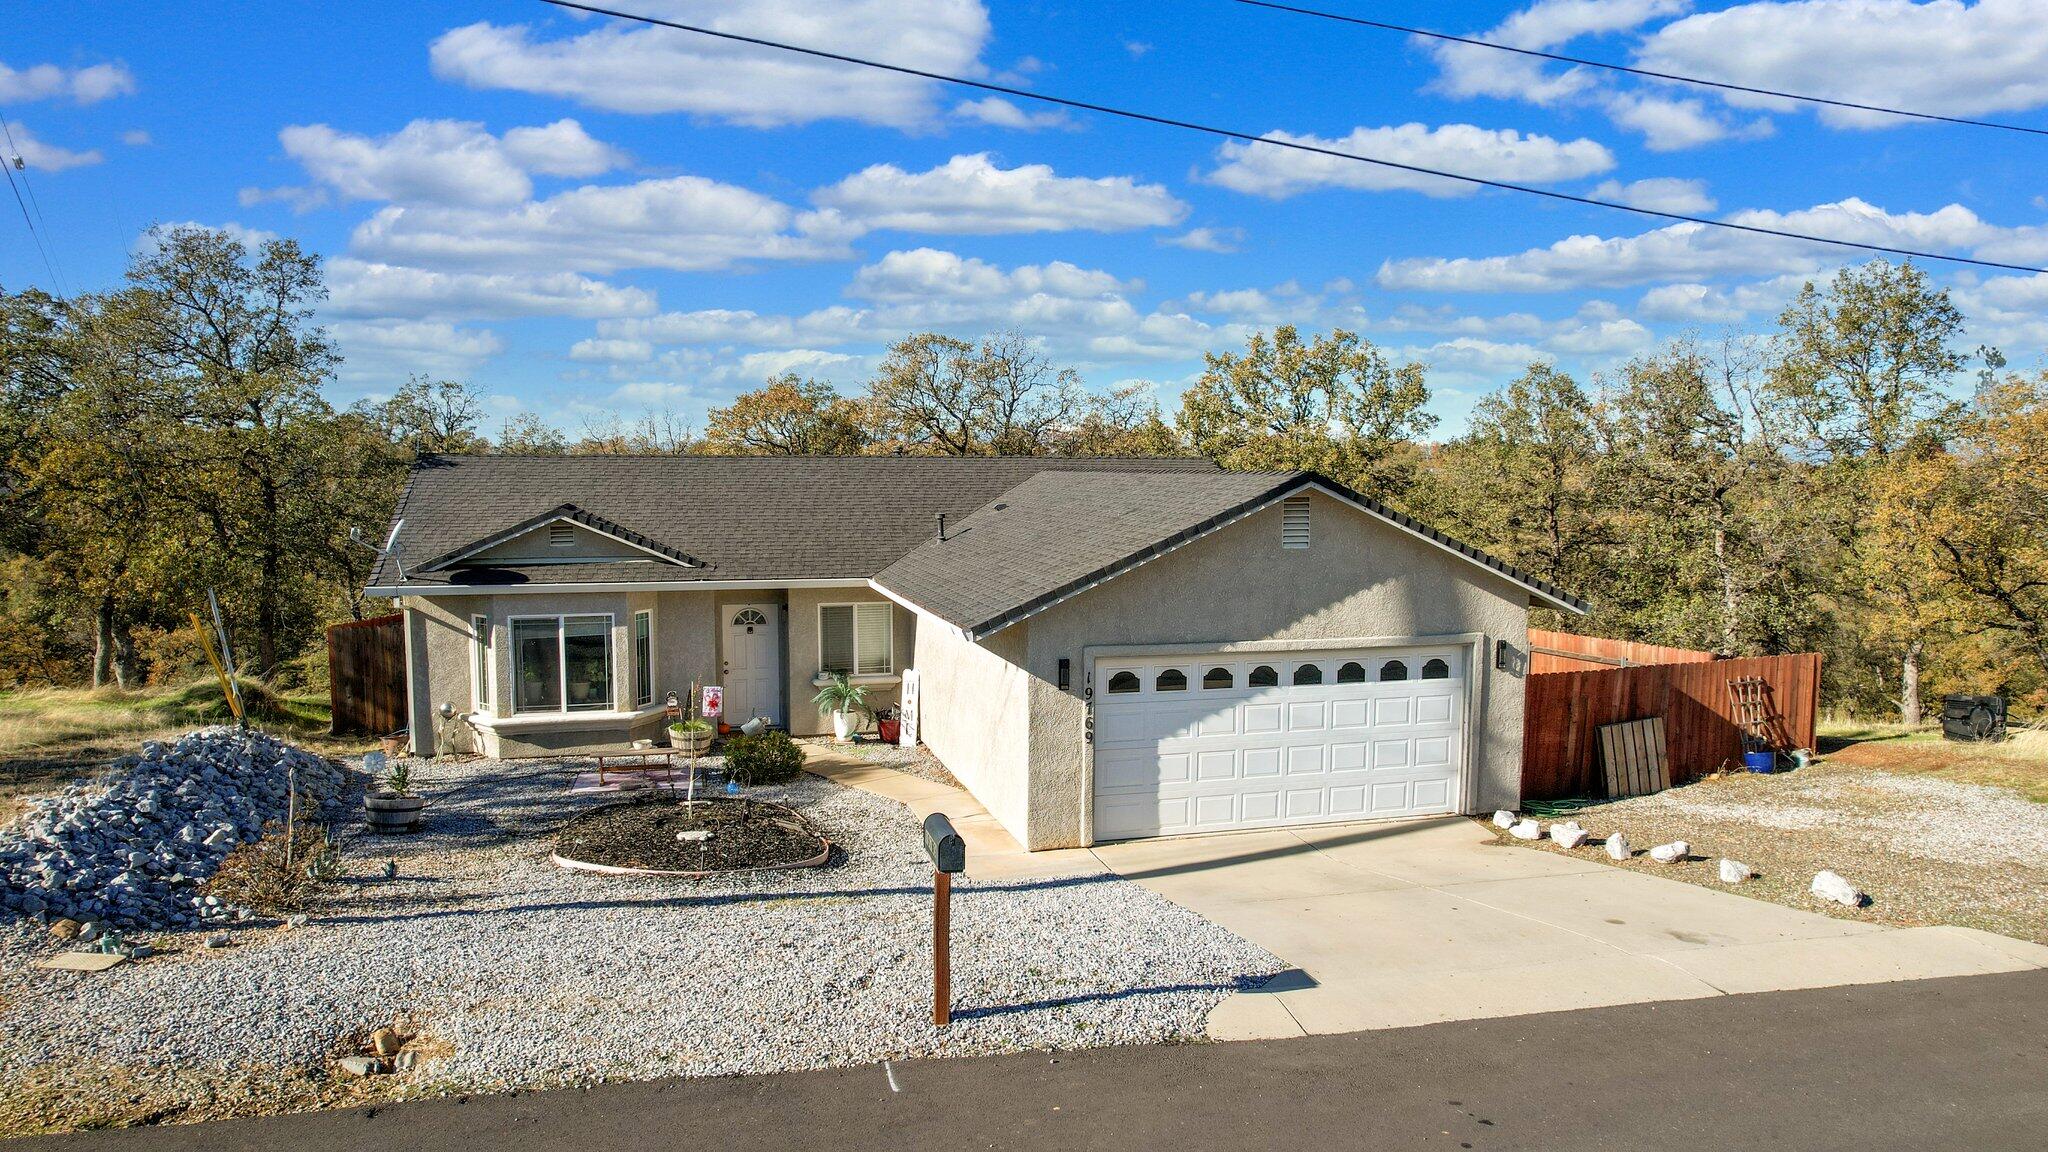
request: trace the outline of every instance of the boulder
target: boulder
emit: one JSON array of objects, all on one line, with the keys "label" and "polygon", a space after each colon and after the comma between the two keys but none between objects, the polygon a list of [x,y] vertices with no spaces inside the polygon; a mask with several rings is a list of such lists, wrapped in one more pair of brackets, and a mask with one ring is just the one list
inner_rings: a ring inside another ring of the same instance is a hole
[{"label": "boulder", "polygon": [[1514,824],[1509,830],[1509,834],[1519,839],[1534,841],[1543,837],[1542,826],[1536,821],[1525,818]]},{"label": "boulder", "polygon": [[1588,832],[1575,821],[1570,821],[1565,823],[1553,824],[1549,830],[1549,838],[1562,849],[1575,849],[1584,845],[1588,837]]},{"label": "boulder", "polygon": [[1650,858],[1661,863],[1674,863],[1683,861],[1690,856],[1690,844],[1681,840],[1653,847],[1649,851]]},{"label": "boulder", "polygon": [[1628,861],[1632,856],[1632,849],[1625,835],[1619,832],[1608,835],[1605,840],[1605,850],[1611,859],[1617,861]]},{"label": "boulder", "polygon": [[387,1057],[396,1055],[403,1047],[407,1038],[390,1026],[376,1029],[371,1035],[370,1044],[377,1055]]},{"label": "boulder", "polygon": [[391,1069],[389,1062],[381,1058],[362,1056],[353,1056],[340,1059],[336,1064],[337,1069],[347,1076],[360,1078],[387,1074]]},{"label": "boulder", "polygon": [[1847,880],[1831,870],[1821,870],[1814,878],[1811,885],[1811,892],[1816,897],[1848,907],[1861,907],[1868,899],[1866,894]]},{"label": "boulder", "polygon": [[1510,829],[1516,822],[1517,818],[1515,813],[1507,810],[1497,810],[1492,817],[1492,822],[1495,827],[1501,829]]},{"label": "boulder", "polygon": [[50,927],[51,933],[58,938],[64,940],[73,940],[79,937],[82,926],[78,921],[68,918],[60,918],[52,923]]},{"label": "boulder", "polygon": [[1718,863],[1718,874],[1721,881],[1728,884],[1738,884],[1746,881],[1755,875],[1754,870],[1744,863],[1723,857]]}]

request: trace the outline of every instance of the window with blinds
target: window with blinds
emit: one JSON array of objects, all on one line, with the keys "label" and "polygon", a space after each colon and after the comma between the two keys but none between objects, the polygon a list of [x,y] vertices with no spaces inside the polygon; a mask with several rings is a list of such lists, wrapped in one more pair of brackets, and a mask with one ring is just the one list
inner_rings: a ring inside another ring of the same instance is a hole
[{"label": "window with blinds", "polygon": [[1310,545],[1310,498],[1306,496],[1287,497],[1283,502],[1282,546],[1289,549],[1307,549]]},{"label": "window with blinds", "polygon": [[820,608],[819,623],[820,667],[823,672],[853,675],[880,675],[893,673],[893,609],[888,603],[874,602],[849,605],[825,605]]}]

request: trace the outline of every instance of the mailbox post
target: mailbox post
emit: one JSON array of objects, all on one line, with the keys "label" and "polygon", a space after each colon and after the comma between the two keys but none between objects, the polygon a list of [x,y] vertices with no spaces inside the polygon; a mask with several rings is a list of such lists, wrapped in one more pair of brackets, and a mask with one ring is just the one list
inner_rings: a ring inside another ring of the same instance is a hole
[{"label": "mailbox post", "polygon": [[947,1026],[950,1020],[950,904],[952,874],[965,871],[965,844],[944,814],[934,813],[923,822],[924,846],[934,866],[934,984],[933,1021],[936,1026]]}]

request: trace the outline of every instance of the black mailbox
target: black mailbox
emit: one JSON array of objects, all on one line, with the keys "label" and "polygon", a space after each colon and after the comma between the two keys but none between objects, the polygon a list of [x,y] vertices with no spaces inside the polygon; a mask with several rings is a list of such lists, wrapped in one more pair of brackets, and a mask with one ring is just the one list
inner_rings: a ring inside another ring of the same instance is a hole
[{"label": "black mailbox", "polygon": [[965,867],[965,844],[945,815],[935,812],[923,822],[924,845],[936,871],[949,874],[963,872]]}]

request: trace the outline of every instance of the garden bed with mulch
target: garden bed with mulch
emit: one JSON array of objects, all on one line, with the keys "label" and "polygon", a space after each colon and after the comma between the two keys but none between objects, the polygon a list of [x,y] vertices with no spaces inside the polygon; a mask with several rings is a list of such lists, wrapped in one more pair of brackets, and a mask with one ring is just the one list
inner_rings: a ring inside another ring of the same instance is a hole
[{"label": "garden bed with mulch", "polygon": [[698,875],[821,866],[829,859],[831,843],[796,812],[781,805],[745,799],[710,799],[685,802],[672,799],[655,799],[606,806],[575,817],[559,833],[553,859],[565,867],[634,873]]}]

